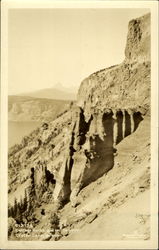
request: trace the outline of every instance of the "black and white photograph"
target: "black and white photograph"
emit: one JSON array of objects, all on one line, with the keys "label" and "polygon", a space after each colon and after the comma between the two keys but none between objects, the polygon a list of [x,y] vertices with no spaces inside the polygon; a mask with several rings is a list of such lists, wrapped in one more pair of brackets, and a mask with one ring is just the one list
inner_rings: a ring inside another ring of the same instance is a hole
[{"label": "black and white photograph", "polygon": [[86,248],[92,249],[123,248],[155,248],[157,244],[157,154],[158,150],[156,142],[158,109],[157,104],[157,61],[154,57],[157,49],[155,31],[157,24],[157,1],[138,1],[131,1],[125,5],[119,1],[108,5],[97,1],[81,2],[70,1],[63,3],[51,1],[55,4],[40,5],[40,1],[33,5],[17,3],[6,6],[4,1],[2,7],[7,16],[2,11],[2,21],[7,20],[1,30],[5,33],[2,37],[2,59],[6,54],[7,59],[2,60],[1,115],[2,124],[1,129],[1,159],[2,175],[1,192],[5,200],[1,208],[1,215],[4,219],[1,225],[1,235],[6,228],[3,240],[7,241],[6,247],[29,248],[29,244],[34,243],[34,248],[40,249],[43,245],[49,248],[71,249]]}]

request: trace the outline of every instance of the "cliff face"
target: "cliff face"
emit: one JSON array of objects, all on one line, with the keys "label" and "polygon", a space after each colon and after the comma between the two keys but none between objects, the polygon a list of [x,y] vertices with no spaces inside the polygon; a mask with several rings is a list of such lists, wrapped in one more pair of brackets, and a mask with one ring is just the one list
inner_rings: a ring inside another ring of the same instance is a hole
[{"label": "cliff face", "polygon": [[[140,124],[150,119],[150,16],[149,14],[134,20],[129,23],[127,42],[125,52],[125,60],[120,64],[94,73],[87,78],[82,82],[78,93],[77,106],[73,105],[70,110],[57,119],[51,122],[35,131],[18,146],[10,149],[9,158],[9,166],[10,188],[16,193],[17,186],[29,180],[30,184],[26,184],[30,193],[36,202],[40,204],[42,196],[44,201],[56,204],[58,208],[62,207],[66,201],[71,201],[72,206],[76,206],[79,192],[85,187],[105,174],[110,173],[110,170],[114,168],[115,160],[118,155],[118,150],[120,144],[127,137],[137,131]],[[20,174],[14,180],[17,170]],[[25,172],[26,179],[22,181],[22,178]]]},{"label": "cliff face", "polygon": [[74,147],[76,150],[73,157],[74,161],[71,177],[72,192],[71,197],[76,196],[80,189],[98,178],[112,168],[114,164],[114,156],[116,152],[116,145],[127,136],[134,132],[138,127],[139,123],[144,119],[144,116],[149,114],[150,108],[150,16],[149,14],[145,16],[129,22],[129,28],[125,53],[125,59],[123,63],[100,71],[93,74],[82,82],[78,93],[77,104],[80,110],[77,123],[76,124],[76,138]]},{"label": "cliff face", "polygon": [[111,68],[104,69],[94,73],[82,82],[79,90],[77,99],[77,103],[84,111],[87,120],[91,113],[100,112],[98,111],[105,112],[106,108],[115,109],[130,109],[139,111],[144,112],[144,109],[148,109],[150,105],[150,37],[150,16],[149,14],[140,18],[130,21],[129,25],[126,48],[125,51],[125,60],[121,64],[110,67]]},{"label": "cliff face", "polygon": [[128,60],[131,62],[135,62],[144,63],[151,60],[150,45],[151,40],[150,37],[150,14],[148,14],[144,16],[136,19],[129,22],[128,30],[127,45],[126,43],[125,54],[126,60]]}]

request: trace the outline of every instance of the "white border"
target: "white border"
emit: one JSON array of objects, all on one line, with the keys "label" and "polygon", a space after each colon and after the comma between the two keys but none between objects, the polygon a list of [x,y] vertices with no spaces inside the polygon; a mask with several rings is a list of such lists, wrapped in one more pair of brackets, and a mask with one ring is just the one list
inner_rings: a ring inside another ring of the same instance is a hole
[{"label": "white border", "polygon": [[[157,138],[158,126],[158,72],[158,57],[157,59],[158,51],[158,13],[157,9],[158,5],[158,1],[79,1],[51,1],[46,0],[42,1],[38,0],[16,1],[2,1],[1,9],[2,11],[1,17],[2,23],[2,42],[1,46],[2,50],[1,63],[1,134],[1,164],[0,187],[1,196],[0,211],[0,247],[10,249],[16,248],[17,249],[133,249],[157,249],[157,235],[158,229],[157,220],[157,216],[158,208],[157,210],[158,178],[158,166],[157,162],[158,152],[158,142]],[[151,154],[152,158],[151,163],[151,176],[152,174],[151,191],[151,240],[147,241],[66,241],[64,242],[60,241],[56,242],[30,241],[7,241],[7,208],[7,197],[7,191],[8,187],[7,182],[7,147],[8,149],[7,141],[8,135],[7,130],[8,124],[7,109],[8,111],[7,97],[8,93],[7,89],[8,75],[7,69],[8,61],[7,41],[8,35],[7,22],[8,24],[8,10],[12,8],[149,8],[151,11],[151,60],[152,58],[151,89]]]}]

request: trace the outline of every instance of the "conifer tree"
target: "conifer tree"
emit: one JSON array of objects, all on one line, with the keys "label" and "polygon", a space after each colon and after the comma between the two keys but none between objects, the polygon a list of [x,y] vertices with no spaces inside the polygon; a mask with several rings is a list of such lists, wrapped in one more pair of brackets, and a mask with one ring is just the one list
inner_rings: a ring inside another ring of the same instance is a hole
[{"label": "conifer tree", "polygon": [[15,196],[14,205],[14,213],[13,211],[14,218],[17,214],[18,208],[17,198]]},{"label": "conifer tree", "polygon": [[27,192],[25,188],[24,200],[23,203],[23,212],[27,210],[28,201],[27,196]]}]

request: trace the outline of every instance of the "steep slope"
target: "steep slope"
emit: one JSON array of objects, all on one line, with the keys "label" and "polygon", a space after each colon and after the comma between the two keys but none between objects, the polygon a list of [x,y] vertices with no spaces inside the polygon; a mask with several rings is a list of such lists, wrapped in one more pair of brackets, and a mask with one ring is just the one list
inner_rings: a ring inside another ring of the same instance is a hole
[{"label": "steep slope", "polygon": [[[37,240],[47,240],[71,239],[91,239],[91,234],[83,235],[88,230],[93,231],[93,226],[98,228],[97,240],[100,238],[100,227],[103,216],[109,221],[103,224],[103,228],[107,233],[103,239],[113,239],[112,231],[109,236],[108,228],[112,217],[118,218],[128,208],[131,213],[129,219],[133,221],[142,204],[131,212],[130,206],[142,196],[146,203],[150,180],[150,55],[150,15],[148,14],[140,18],[130,21],[125,52],[125,60],[120,64],[94,73],[82,82],[78,94],[77,105],[72,105],[68,111],[55,120],[43,125],[27,137],[18,145],[10,149],[9,154],[9,202],[13,201],[15,196],[19,199],[19,210],[15,209],[17,201],[14,205],[14,211],[9,210],[17,222],[26,220],[32,223],[35,230],[50,230],[48,235],[38,234]],[[136,229],[142,239],[149,239],[149,207],[147,211],[143,209],[139,217],[145,218],[143,228],[138,221],[124,230],[119,232],[113,236],[120,240],[124,234],[130,234]],[[27,200],[23,216],[17,211],[22,209],[20,198],[18,191],[23,183],[23,196],[27,191]],[[34,231],[27,233],[27,240],[32,239]],[[16,235],[13,227],[11,239],[15,239]],[[122,222],[118,219],[119,228]]]},{"label": "steep slope", "polygon": [[[150,236],[149,232],[150,214],[150,195],[149,191],[150,181],[150,171],[149,173],[150,165],[150,129],[149,131],[150,121],[148,117],[145,120],[141,122],[137,131],[123,140],[117,147],[117,153],[114,159],[114,167],[106,174],[86,187],[79,193],[77,201],[78,206],[74,210],[69,207],[65,207],[61,213],[61,217],[63,221],[66,219],[66,224],[74,222],[72,227],[67,226],[66,228],[69,228],[69,236],[64,238],[64,240],[105,240],[140,239],[148,239]],[[79,229],[74,233],[73,228]],[[77,223],[77,217],[79,220]]]}]

